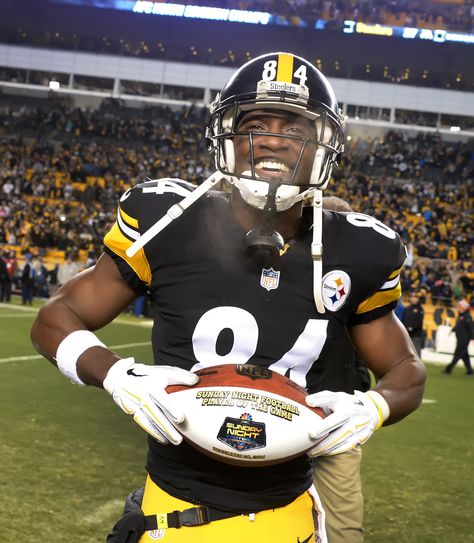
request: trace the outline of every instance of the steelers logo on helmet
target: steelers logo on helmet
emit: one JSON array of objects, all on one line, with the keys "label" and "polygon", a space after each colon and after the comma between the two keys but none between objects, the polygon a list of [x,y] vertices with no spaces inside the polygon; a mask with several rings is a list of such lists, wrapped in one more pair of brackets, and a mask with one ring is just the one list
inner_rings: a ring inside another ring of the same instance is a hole
[{"label": "steelers logo on helmet", "polygon": [[351,281],[349,276],[346,272],[339,270],[333,270],[325,275],[322,280],[322,295],[324,306],[330,311],[337,311],[344,305],[348,298],[351,287]]},{"label": "steelers logo on helmet", "polygon": [[[260,56],[244,64],[227,83],[211,105],[211,115],[207,130],[209,148],[215,155],[216,166],[236,187],[244,200],[250,205],[263,210],[270,194],[269,185],[276,184],[278,188],[274,196],[277,211],[284,211],[300,200],[312,188],[324,188],[329,180],[332,169],[343,149],[343,117],[331,86],[325,77],[309,61],[289,53],[278,52]],[[256,131],[252,128],[241,125],[242,118],[255,110],[288,113],[304,118],[310,128],[308,133],[297,134],[270,132],[263,129]],[[266,157],[260,158],[256,152],[257,145],[267,137],[278,138],[287,145],[292,142],[293,147],[299,149],[290,161],[276,155],[270,160]],[[247,141],[250,157],[246,168],[239,168],[237,151],[237,144]]]}]

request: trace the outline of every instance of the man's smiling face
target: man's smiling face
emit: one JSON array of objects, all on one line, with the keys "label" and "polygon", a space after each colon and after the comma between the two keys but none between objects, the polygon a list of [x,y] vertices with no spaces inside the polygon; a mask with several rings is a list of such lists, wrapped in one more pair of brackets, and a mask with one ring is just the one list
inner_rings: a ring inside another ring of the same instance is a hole
[{"label": "man's smiling face", "polygon": [[[237,133],[233,139],[235,148],[236,166],[236,174],[252,175],[252,146],[253,148],[253,159],[256,177],[262,180],[273,180],[281,183],[302,184],[308,183],[315,154],[316,147],[315,143],[307,143],[302,153],[305,138],[312,141],[316,140],[316,125],[308,119],[295,113],[273,109],[260,109],[246,112],[237,124]],[[293,173],[302,152],[300,163],[295,177],[292,181]],[[252,133],[252,140],[248,137]]]}]

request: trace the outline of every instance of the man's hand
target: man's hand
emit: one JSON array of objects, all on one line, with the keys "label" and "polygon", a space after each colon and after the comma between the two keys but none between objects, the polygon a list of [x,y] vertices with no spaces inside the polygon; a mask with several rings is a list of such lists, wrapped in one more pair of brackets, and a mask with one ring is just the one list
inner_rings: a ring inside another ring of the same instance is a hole
[{"label": "man's hand", "polygon": [[370,437],[382,424],[389,414],[389,407],[381,395],[374,391],[364,393],[356,390],[353,395],[342,392],[323,391],[306,397],[306,403],[312,407],[320,407],[328,416],[322,420],[322,426],[315,431],[309,430],[310,438],[315,440],[316,444],[309,454],[313,456],[335,455],[345,452],[365,443]]},{"label": "man's hand", "polygon": [[171,423],[179,424],[183,422],[185,417],[173,402],[173,398],[165,390],[168,385],[193,385],[200,379],[197,375],[177,367],[167,366],[154,366],[135,363],[134,358],[120,359],[109,370],[103,382],[104,389],[111,394],[116,404],[126,413],[133,416],[134,420],[139,425],[160,443],[179,445],[183,439]]}]

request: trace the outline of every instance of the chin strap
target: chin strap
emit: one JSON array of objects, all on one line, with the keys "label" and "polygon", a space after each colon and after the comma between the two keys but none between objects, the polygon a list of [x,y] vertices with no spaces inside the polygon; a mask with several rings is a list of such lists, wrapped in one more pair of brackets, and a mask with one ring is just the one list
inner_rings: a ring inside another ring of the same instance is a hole
[{"label": "chin strap", "polygon": [[318,312],[322,314],[325,313],[325,308],[322,296],[322,262],[323,248],[322,244],[323,202],[323,192],[319,189],[314,189],[313,196],[313,242],[312,240],[311,250],[313,262],[313,290],[316,307]]},{"label": "chin strap", "polygon": [[180,202],[170,207],[164,216],[160,219],[137,239],[126,251],[127,257],[132,257],[159,233],[165,228],[174,220],[182,215],[182,213],[216,184],[226,177],[217,170]]}]

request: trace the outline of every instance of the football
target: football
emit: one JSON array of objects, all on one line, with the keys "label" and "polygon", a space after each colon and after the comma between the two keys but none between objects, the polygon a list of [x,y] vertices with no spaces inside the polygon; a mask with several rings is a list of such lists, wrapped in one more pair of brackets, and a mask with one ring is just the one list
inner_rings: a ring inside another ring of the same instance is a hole
[{"label": "football", "polygon": [[186,416],[184,423],[175,427],[189,443],[202,452],[222,462],[243,466],[261,466],[280,463],[307,452],[314,444],[308,436],[308,430],[317,426],[325,415],[321,409],[308,407],[305,402],[306,391],[290,379],[267,368],[248,364],[235,365],[227,364],[205,368],[195,372],[201,378],[195,386],[174,385],[167,387],[167,392],[179,396],[179,403]]}]

